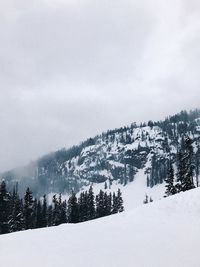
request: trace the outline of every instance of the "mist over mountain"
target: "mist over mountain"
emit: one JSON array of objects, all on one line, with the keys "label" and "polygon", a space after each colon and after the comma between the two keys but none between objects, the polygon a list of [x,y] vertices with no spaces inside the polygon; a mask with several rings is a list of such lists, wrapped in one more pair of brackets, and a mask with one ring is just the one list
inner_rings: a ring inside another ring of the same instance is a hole
[{"label": "mist over mountain", "polygon": [[155,185],[162,184],[166,178],[169,168],[169,161],[172,161],[176,166],[177,158],[177,152],[182,145],[184,136],[188,136],[193,140],[196,184],[198,184],[199,178],[199,169],[200,165],[199,161],[200,145],[200,110],[198,109],[188,112],[182,111],[161,121],[155,122],[151,121],[138,125],[134,122],[129,126],[122,127],[118,129],[110,130],[92,138],[90,138],[78,145],[72,147],[68,149],[64,148],[53,153],[44,156],[26,166],[8,171],[1,174],[1,180],[5,180],[10,191],[17,183],[19,188],[19,193],[22,194],[28,186],[32,189],[35,196],[40,196],[51,193],[70,193],[72,189],[76,192],[80,191],[82,187],[97,184],[104,184],[104,187],[112,189],[113,183],[125,186],[134,181],[135,176],[140,170],[146,178],[146,187],[153,188]]}]

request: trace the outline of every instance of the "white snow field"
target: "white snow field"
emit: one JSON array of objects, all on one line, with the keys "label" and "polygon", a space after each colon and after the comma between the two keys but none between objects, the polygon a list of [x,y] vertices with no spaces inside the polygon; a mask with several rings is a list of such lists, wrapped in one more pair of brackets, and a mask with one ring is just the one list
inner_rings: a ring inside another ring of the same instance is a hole
[{"label": "white snow field", "polygon": [[200,267],[200,261],[200,188],[192,190],[145,205],[127,211],[121,214],[114,215],[96,220],[74,225],[67,224],[56,227],[36,230],[31,230],[0,236],[0,251],[1,267],[101,267]]}]

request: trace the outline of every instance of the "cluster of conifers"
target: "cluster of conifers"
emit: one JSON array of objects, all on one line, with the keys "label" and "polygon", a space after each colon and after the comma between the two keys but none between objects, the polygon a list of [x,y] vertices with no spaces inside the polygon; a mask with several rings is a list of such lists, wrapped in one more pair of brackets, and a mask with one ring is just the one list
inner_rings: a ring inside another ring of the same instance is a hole
[{"label": "cluster of conifers", "polygon": [[60,225],[63,223],[77,223],[94,219],[124,211],[121,191],[118,189],[117,193],[109,193],[100,190],[99,194],[95,196],[91,186],[88,191],[80,193],[79,197],[77,198],[76,194],[72,191],[71,195],[67,201],[62,199],[62,194],[58,196],[54,195],[51,204],[48,204],[45,194],[40,200],[33,197],[31,190],[27,188],[24,198],[20,198],[15,187],[12,194],[7,191],[5,182],[3,181],[0,185],[0,234],[10,233],[12,232],[30,229],[40,228]]},{"label": "cluster of conifers", "polygon": [[[174,195],[174,194],[192,189],[199,186],[199,170],[200,152],[200,148],[198,145],[196,154],[194,154],[193,142],[194,142],[190,137],[186,136],[185,138],[182,138],[181,146],[177,154],[176,159],[176,164],[171,161],[169,163],[169,169],[167,177],[165,181],[166,183],[166,196]],[[176,166],[176,174],[174,168],[175,170],[174,165]],[[196,176],[196,180],[195,182],[195,178]]]}]

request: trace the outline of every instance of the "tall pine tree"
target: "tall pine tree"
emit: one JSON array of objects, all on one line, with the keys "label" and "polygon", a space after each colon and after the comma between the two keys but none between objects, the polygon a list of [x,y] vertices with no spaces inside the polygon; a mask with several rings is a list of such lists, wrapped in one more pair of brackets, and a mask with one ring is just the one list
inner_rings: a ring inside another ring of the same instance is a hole
[{"label": "tall pine tree", "polygon": [[165,195],[168,196],[176,194],[177,190],[176,192],[176,188],[174,182],[174,169],[172,163],[170,162],[169,170],[167,176],[166,180],[165,178],[166,186],[165,186],[166,188]]},{"label": "tall pine tree", "polygon": [[184,140],[184,142],[181,149],[178,153],[178,163],[177,170],[178,168],[177,175],[177,181],[179,182],[178,187],[179,191],[186,191],[194,188],[194,168],[193,159],[194,155],[193,148],[192,144],[193,142],[191,138],[187,136]]}]

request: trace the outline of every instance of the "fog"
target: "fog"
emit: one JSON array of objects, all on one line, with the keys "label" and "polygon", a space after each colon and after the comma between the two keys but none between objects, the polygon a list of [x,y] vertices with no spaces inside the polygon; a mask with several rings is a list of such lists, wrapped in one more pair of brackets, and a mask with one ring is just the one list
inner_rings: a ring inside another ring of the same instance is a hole
[{"label": "fog", "polygon": [[200,102],[199,90],[200,86],[200,2],[196,0],[154,0],[150,1],[138,0],[97,1],[93,0],[32,0],[28,2],[24,0],[0,1],[0,120],[1,124],[0,139],[0,171],[24,164],[46,153],[64,147],[68,147],[106,130],[136,122],[161,119],[168,115],[176,113],[183,109],[189,110],[198,107]]}]

